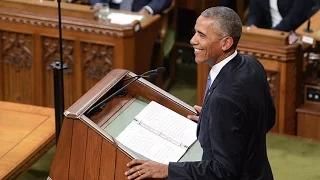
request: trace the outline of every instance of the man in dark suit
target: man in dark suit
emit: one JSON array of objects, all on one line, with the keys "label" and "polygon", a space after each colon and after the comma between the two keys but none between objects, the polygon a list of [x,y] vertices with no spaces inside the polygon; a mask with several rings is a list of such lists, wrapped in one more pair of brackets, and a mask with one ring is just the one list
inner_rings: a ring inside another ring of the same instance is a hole
[{"label": "man in dark suit", "polygon": [[289,31],[297,29],[300,25],[308,19],[316,10],[317,0],[250,0],[248,20],[247,25],[253,27],[272,29],[283,31]]},{"label": "man in dark suit", "polygon": [[165,9],[171,5],[172,0],[89,0],[90,5],[94,5],[97,3],[109,3],[110,7],[110,8],[124,10],[136,12],[138,12],[141,14],[159,14]]},{"label": "man in dark suit", "polygon": [[236,0],[220,0],[220,6],[223,6],[228,7],[236,11]]},{"label": "man in dark suit", "polygon": [[151,161],[141,160],[133,160],[127,164],[131,169],[126,172],[128,179],[161,178],[176,179],[188,179],[211,180],[221,179],[254,180],[272,180],[273,176],[267,156],[266,147],[266,133],[271,129],[275,122],[275,109],[272,98],[270,93],[266,75],[263,66],[254,57],[238,54],[236,48],[242,32],[242,24],[238,15],[232,9],[225,7],[214,7],[206,10],[198,17],[195,27],[195,33],[193,37],[190,41],[194,49],[196,63],[207,64],[212,67],[209,75],[207,89],[204,101],[202,107],[196,105],[195,108],[200,114],[200,116],[188,116],[189,119],[198,121],[197,136],[203,150],[202,160],[195,162],[171,162],[167,165]]}]

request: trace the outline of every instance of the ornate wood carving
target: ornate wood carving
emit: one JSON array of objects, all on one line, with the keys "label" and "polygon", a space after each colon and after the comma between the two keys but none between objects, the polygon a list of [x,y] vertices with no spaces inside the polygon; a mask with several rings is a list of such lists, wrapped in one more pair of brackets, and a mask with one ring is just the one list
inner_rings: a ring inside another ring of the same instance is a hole
[{"label": "ornate wood carving", "polygon": [[[59,40],[58,38],[46,37],[42,37],[43,51],[43,61],[45,62],[46,70],[52,70],[51,64],[56,61],[60,61],[60,53]],[[63,50],[63,59],[68,68],[63,72],[65,73],[71,73],[74,67],[74,42],[70,40],[63,40],[63,46],[62,44]]]},{"label": "ornate wood carving", "polygon": [[[99,27],[88,27],[87,24],[83,23],[72,24],[74,22],[70,21],[63,21],[63,23],[62,28],[70,30],[75,31],[90,33],[101,34],[109,36],[121,37],[125,35],[121,32],[117,32],[113,30],[100,29]],[[36,19],[37,17],[26,18],[22,17],[13,17],[5,15],[1,15],[0,18],[1,21],[7,21],[16,23],[29,24],[33,26],[40,26],[52,28],[58,28],[58,23],[49,18],[41,17],[41,20]]]},{"label": "ornate wood carving", "polygon": [[269,82],[269,87],[272,98],[275,99],[277,95],[278,87],[279,86],[278,83],[278,73],[276,72],[270,71],[266,71],[267,78],[268,84]]},{"label": "ornate wood carving", "polygon": [[281,46],[263,45],[259,43],[240,41],[238,46],[237,49],[240,54],[245,54],[253,56],[257,58],[258,59],[263,59],[274,60],[282,62],[291,61],[295,61],[296,59],[297,54],[296,53],[296,49],[300,46],[297,44],[285,46]]},{"label": "ornate wood carving", "polygon": [[33,44],[32,35],[28,34],[19,33],[6,31],[0,31],[2,44],[1,42],[1,52],[2,56],[1,58],[5,64],[11,65],[11,66],[16,66],[18,73],[20,68],[30,68],[32,63],[33,55]]},{"label": "ornate wood carving", "polygon": [[256,52],[250,51],[246,51],[240,50],[239,53],[241,54],[245,54],[253,56],[257,58],[257,59],[261,58],[262,59],[280,60],[286,60],[287,58],[282,56],[269,54],[265,53]]},{"label": "ornate wood carving", "polygon": [[84,42],[81,44],[82,54],[81,54],[83,65],[84,71],[87,77],[89,77],[93,79],[98,79],[100,80],[102,78],[109,72],[113,69],[114,50],[114,47],[109,45],[105,45],[89,43]]}]

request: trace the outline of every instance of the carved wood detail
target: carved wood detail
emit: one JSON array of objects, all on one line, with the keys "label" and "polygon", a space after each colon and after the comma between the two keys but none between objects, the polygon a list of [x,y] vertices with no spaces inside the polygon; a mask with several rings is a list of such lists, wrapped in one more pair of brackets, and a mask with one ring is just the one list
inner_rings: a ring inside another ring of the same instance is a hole
[{"label": "carved wood detail", "polygon": [[[46,70],[48,71],[52,70],[52,68],[51,64],[57,61],[61,62],[60,61],[60,51],[59,40],[58,38],[46,37],[42,37],[43,51],[43,60],[45,63]],[[63,50],[63,58],[64,64],[66,64],[68,68],[64,70],[64,73],[71,73],[74,68],[74,42],[70,40],[63,40],[62,44]]]},{"label": "carved wood detail", "polygon": [[238,46],[237,49],[240,54],[244,54],[253,56],[257,58],[258,59],[262,59],[275,60],[281,62],[291,61],[295,61],[297,57],[297,53],[296,51],[298,47],[299,49],[299,44],[290,45],[286,46],[263,45],[259,43],[240,41]]},{"label": "carved wood detail", "polygon": [[288,57],[274,55],[265,53],[256,52],[250,51],[246,51],[240,50],[239,53],[242,54],[250,55],[256,57],[257,59],[261,58],[263,59],[278,60],[286,60],[287,58]]},{"label": "carved wood detail", "polygon": [[33,55],[33,44],[32,35],[28,34],[19,33],[6,31],[0,31],[1,39],[2,43],[1,44],[1,52],[2,56],[1,58],[5,64],[11,65],[11,66],[16,66],[18,73],[20,68],[30,68],[32,63]]},{"label": "carved wood detail", "polygon": [[[121,32],[117,32],[112,30],[101,29],[97,27],[92,27],[92,28],[85,26],[87,27],[83,26],[86,24],[77,23],[80,25],[70,24],[73,22],[69,21],[65,22],[63,20],[62,28],[64,29],[81,32],[89,33],[102,34],[108,36],[110,36],[121,37],[125,35]],[[29,24],[33,26],[39,26],[53,28],[58,28],[58,22],[52,22],[52,19],[42,17],[41,21],[35,17],[30,18],[14,17],[4,15],[0,15],[0,20],[5,21],[13,22],[16,23]]]},{"label": "carved wood detail", "polygon": [[114,46],[97,44],[82,42],[81,45],[82,52],[81,57],[83,58],[82,63],[83,61],[83,66],[86,76],[91,78],[100,80],[101,79],[109,72],[113,69],[114,50]]},{"label": "carved wood detail", "polygon": [[267,80],[269,84],[269,88],[272,98],[274,99],[276,98],[278,93],[277,94],[278,88],[278,72],[268,71],[266,71],[267,79]]}]

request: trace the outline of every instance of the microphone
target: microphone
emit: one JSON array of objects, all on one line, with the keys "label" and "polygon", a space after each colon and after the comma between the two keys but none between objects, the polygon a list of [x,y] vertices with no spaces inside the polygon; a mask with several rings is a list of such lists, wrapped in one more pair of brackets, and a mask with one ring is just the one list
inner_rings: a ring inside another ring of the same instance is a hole
[{"label": "microphone", "polygon": [[162,73],[166,71],[166,68],[164,67],[160,67],[155,70],[151,70],[153,73],[154,71],[158,73]]},{"label": "microphone", "polygon": [[152,78],[148,75],[146,74],[157,73],[155,74],[160,73],[162,73],[166,71],[166,68],[164,67],[159,67],[159,68],[151,70],[148,71],[140,75],[134,76],[135,77],[130,77],[126,79],[123,80],[126,81],[134,78],[139,76],[144,78],[148,78],[152,79],[156,77],[154,75]]},{"label": "microphone", "polygon": [[309,17],[307,24],[307,28],[304,29],[304,32],[311,33],[314,31],[311,29],[310,28],[310,24],[311,22]]},{"label": "microphone", "polygon": [[[103,100],[89,109],[85,114],[85,115],[89,117],[98,112],[101,112],[103,108],[104,108],[106,104],[109,100],[117,95],[127,88],[130,85],[142,77],[147,77],[151,79],[155,78],[157,76],[158,72],[163,72],[167,69],[164,67],[160,67],[156,69],[148,71],[140,75],[134,76],[130,78],[126,79],[128,80],[131,79],[134,79],[128,83],[109,96],[107,97]],[[147,75],[148,74],[150,75]]]}]

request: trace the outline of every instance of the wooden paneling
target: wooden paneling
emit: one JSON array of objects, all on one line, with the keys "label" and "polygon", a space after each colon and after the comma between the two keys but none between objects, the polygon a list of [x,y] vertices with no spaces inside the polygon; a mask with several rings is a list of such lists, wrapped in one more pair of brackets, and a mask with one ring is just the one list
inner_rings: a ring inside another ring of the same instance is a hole
[{"label": "wooden paneling", "polygon": [[87,149],[87,138],[88,128],[83,122],[75,120],[73,126],[72,142],[71,151],[70,161],[69,172],[69,179],[75,179],[84,180],[85,165]]},{"label": "wooden paneling", "polygon": [[127,179],[127,178],[124,174],[128,169],[126,165],[127,163],[131,161],[131,160],[128,156],[118,149],[117,150],[116,161],[115,177],[114,179],[116,180],[120,180]]},{"label": "wooden paneling", "polygon": [[[86,125],[83,121],[75,119],[65,119],[59,142],[50,173],[50,177],[53,179],[85,179],[125,179],[124,172],[127,170],[126,165],[131,159],[121,151],[116,149],[116,147],[94,130]],[[71,139],[65,137],[68,135]]]},{"label": "wooden paneling", "polygon": [[318,116],[310,114],[303,113],[299,113],[298,116],[298,131],[297,135],[302,137],[307,138],[318,140],[320,140],[320,116]]},{"label": "wooden paneling", "polygon": [[57,146],[60,148],[57,148],[54,157],[51,167],[50,173],[50,177],[55,180],[56,179],[63,179],[67,180],[69,177],[70,163],[71,151],[73,132],[74,121],[73,119],[65,118],[63,122],[59,140]]},{"label": "wooden paneling", "polygon": [[[263,65],[266,70],[267,80],[269,84],[269,87],[271,95],[273,99],[276,110],[280,109],[279,108],[279,94],[278,96],[279,89],[277,88],[281,87],[279,85],[280,80],[279,77],[280,75],[279,71],[274,71],[270,70],[266,67],[268,63],[266,61]],[[278,132],[279,130],[279,120],[278,122],[279,117],[279,113],[276,112],[276,121],[274,125],[270,131],[274,132]]]},{"label": "wooden paneling", "polygon": [[116,147],[115,147],[109,142],[104,140],[102,143],[101,161],[100,164],[100,175],[99,179],[102,180],[106,179],[104,178],[107,177],[113,177],[109,179],[115,178],[114,177],[116,166]]},{"label": "wooden paneling", "polygon": [[[102,160],[106,160],[101,158],[102,154],[102,150],[103,146],[102,147],[103,138],[93,130],[92,129],[88,129],[87,144],[87,149],[86,151],[87,153],[85,161],[85,166],[84,179],[94,179],[98,180],[100,176],[101,159]],[[113,163],[111,160],[111,168]],[[108,164],[107,167],[109,166]]]},{"label": "wooden paneling", "polygon": [[[60,61],[60,55],[59,40],[60,39],[46,36],[42,36],[41,39],[42,46],[41,51],[42,56],[41,59],[42,80],[42,84],[43,92],[42,94],[43,104],[50,107],[54,107],[54,98],[51,96],[47,96],[54,94],[54,77],[53,70],[51,65],[55,62]],[[64,63],[69,67],[64,72],[64,85],[65,97],[64,95],[66,105],[72,104],[75,97],[73,97],[73,90],[78,88],[76,86],[77,79],[74,72],[76,71],[74,66],[75,62],[74,53],[74,40],[70,40],[64,39],[63,44],[64,50],[63,57]]]},{"label": "wooden paneling", "polygon": [[297,119],[295,111],[297,107],[298,106],[296,101],[297,85],[297,77],[298,73],[296,65],[299,58],[298,56],[295,63],[295,61],[291,61],[286,63],[282,63],[281,66],[280,72],[279,97],[279,102],[278,100],[279,105],[277,111],[278,109],[279,127],[278,132],[280,133],[287,134],[291,134],[295,135],[296,133],[297,123],[296,119]]},{"label": "wooden paneling", "polygon": [[[270,45],[275,46],[284,46],[288,44],[287,40],[288,38],[289,33],[287,32],[275,31],[271,31],[268,29],[253,29],[249,27],[243,27],[243,33],[241,37],[241,41],[248,41],[253,43],[256,42],[260,44]],[[273,51],[276,52],[276,50]]]},{"label": "wooden paneling", "polygon": [[18,32],[3,31],[2,32],[0,28],[1,40],[0,38],[1,44],[1,64],[0,62],[2,77],[2,83],[1,87],[2,89],[1,100],[19,102],[28,104],[32,104],[35,95],[31,92],[35,89],[33,79],[34,75],[33,73],[35,69],[33,68],[34,60],[34,56],[33,52],[34,48],[33,34],[25,32],[18,33]]},{"label": "wooden paneling", "polygon": [[[127,69],[140,74],[150,69],[152,48],[158,34],[161,24],[159,15],[151,16],[147,16],[140,22],[134,22],[133,24],[121,25],[112,24],[106,21],[95,20],[94,15],[95,9],[91,9],[86,5],[72,4],[61,2],[62,14],[63,57],[64,63],[68,65],[68,69],[64,70],[64,75],[65,107],[69,107],[112,69],[117,68]],[[56,61],[60,61],[60,51],[58,35],[57,2],[45,1],[41,3],[37,0],[2,0],[0,3],[0,62],[0,100],[4,100],[8,101],[52,107],[54,106],[53,70],[51,64]]]},{"label": "wooden paneling", "polygon": [[297,135],[301,137],[308,138],[316,140],[320,140],[320,104],[308,103],[306,103],[302,105],[297,109],[298,115],[298,122]]}]

